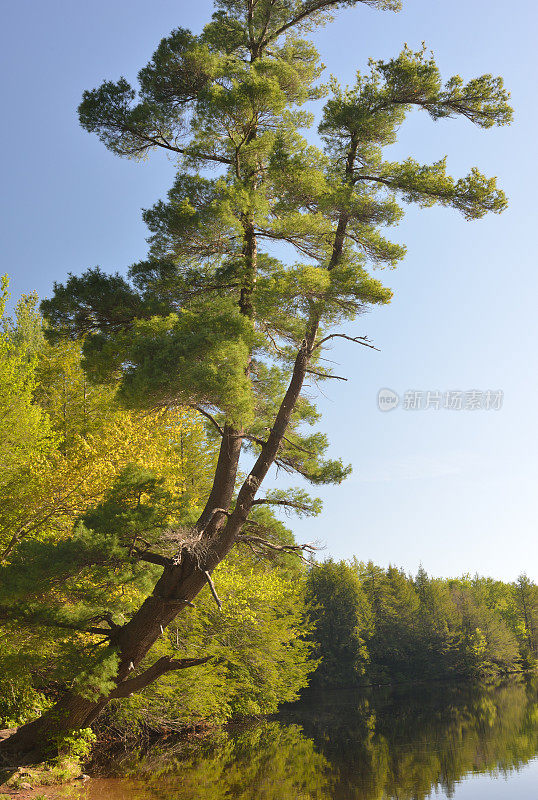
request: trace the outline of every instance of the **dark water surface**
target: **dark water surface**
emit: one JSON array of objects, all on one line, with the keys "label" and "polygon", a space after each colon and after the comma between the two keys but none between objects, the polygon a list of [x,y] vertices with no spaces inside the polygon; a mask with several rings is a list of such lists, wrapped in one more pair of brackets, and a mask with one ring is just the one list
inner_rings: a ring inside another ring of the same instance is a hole
[{"label": "dark water surface", "polygon": [[457,685],[431,685],[406,689],[376,690],[364,693],[342,691],[313,696],[303,703],[288,707],[276,719],[266,720],[173,745],[155,745],[145,751],[122,753],[108,768],[114,777],[93,780],[78,789],[44,790],[45,797],[84,800],[419,800],[426,798],[452,798],[462,800],[538,800],[538,682],[520,680],[489,688]]}]

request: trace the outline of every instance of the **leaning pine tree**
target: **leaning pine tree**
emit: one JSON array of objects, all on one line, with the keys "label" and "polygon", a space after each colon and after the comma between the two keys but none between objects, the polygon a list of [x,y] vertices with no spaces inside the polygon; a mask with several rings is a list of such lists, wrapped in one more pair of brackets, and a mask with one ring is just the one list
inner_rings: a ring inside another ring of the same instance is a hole
[{"label": "leaning pine tree", "polygon": [[[426,166],[411,158],[395,163],[383,159],[383,147],[392,144],[405,117],[414,107],[426,111],[432,119],[461,116],[483,128],[510,123],[511,111],[502,80],[485,74],[466,83],[457,75],[443,83],[433,57],[406,48],[392,61],[373,61],[352,87],[344,90],[333,80],[328,90],[317,83],[322,69],[314,46],[300,34],[326,22],[335,9],[365,5],[396,11],[400,0],[216,0],[216,12],[199,37],[179,28],[161,42],[149,64],[140,71],[136,90],[123,78],[85,93],[79,109],[81,125],[119,156],[138,159],[159,148],[177,156],[180,168],[167,199],[143,213],[151,234],[148,259],[131,266],[128,279],[93,269],[58,286],[42,307],[53,335],[84,339],[85,372],[93,382],[118,382],[118,401],[133,409],[182,406],[199,411],[221,440],[211,491],[196,525],[176,537],[174,548],[154,537],[139,538],[135,547],[127,529],[116,537],[112,558],[137,559],[140,570],[159,571],[147,599],[120,624],[110,619],[100,662],[77,678],[57,704],[38,719],[22,727],[1,746],[11,750],[31,749],[48,732],[89,727],[109,701],[138,691],[168,671],[190,665],[188,659],[161,658],[146,668],[139,667],[163,631],[207,583],[215,592],[210,573],[241,542],[260,551],[286,546],[268,538],[254,520],[262,503],[314,511],[316,504],[302,491],[258,494],[271,467],[278,466],[315,484],[340,482],[350,470],[339,461],[325,460],[326,436],[304,429],[317,421],[316,411],[304,393],[305,382],[332,377],[321,353],[338,336],[369,346],[367,338],[348,336],[342,326],[372,305],[389,303],[392,292],[370,275],[369,267],[395,267],[405,248],[386,239],[381,230],[402,219],[400,201],[425,207],[440,204],[458,209],[468,220],[504,210],[507,201],[492,179],[474,169],[458,181],[446,174],[445,159]],[[314,146],[300,133],[314,122],[302,106],[329,93],[318,129],[322,146]],[[254,452],[253,465],[243,481],[238,468],[244,450]],[[294,251],[296,260],[282,261],[279,254]]]}]

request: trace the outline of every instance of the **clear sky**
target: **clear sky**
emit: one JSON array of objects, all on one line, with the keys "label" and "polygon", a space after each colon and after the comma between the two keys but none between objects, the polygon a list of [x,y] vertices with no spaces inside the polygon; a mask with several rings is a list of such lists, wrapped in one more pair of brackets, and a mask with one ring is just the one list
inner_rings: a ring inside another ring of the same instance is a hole
[{"label": "clear sky", "polygon": [[[396,235],[408,245],[408,256],[395,272],[385,272],[385,281],[396,293],[391,305],[361,318],[353,333],[369,335],[381,352],[342,343],[332,353],[349,382],[325,384],[320,404],[333,453],[354,464],[354,474],[341,486],[321,490],[326,505],[322,517],[292,523],[299,538],[323,540],[328,554],[396,564],[414,573],[420,562],[434,576],[477,572],[513,580],[522,569],[538,581],[538,425],[536,228],[537,30],[538,14],[534,0],[508,5],[501,0],[406,0],[399,15],[360,7],[339,12],[337,20],[314,37],[329,71],[343,82],[352,81],[357,68],[364,69],[369,56],[387,58],[397,54],[405,41],[416,50],[424,40],[433,51],[444,75],[459,73],[466,79],[485,72],[504,75],[517,113],[513,127],[483,131],[461,120],[434,122],[417,113],[404,126],[394,154],[431,162],[447,154],[450,171],[458,177],[475,164],[486,174],[497,175],[511,202],[508,212],[469,224],[451,209],[410,210]],[[212,12],[209,0],[192,3],[181,0],[92,0],[91,4],[66,0],[22,0],[4,6],[1,50],[3,82],[1,271],[11,274],[13,296],[35,288],[42,297],[50,294],[52,282],[96,264],[107,270],[122,270],[145,254],[145,229],[139,213],[165,194],[174,175],[174,163],[158,153],[142,164],[119,159],[77,126],[76,109],[83,90],[123,74],[131,81],[161,38],[177,25],[199,31]],[[397,391],[504,390],[502,410],[397,410],[381,414],[375,402],[382,386]]]}]

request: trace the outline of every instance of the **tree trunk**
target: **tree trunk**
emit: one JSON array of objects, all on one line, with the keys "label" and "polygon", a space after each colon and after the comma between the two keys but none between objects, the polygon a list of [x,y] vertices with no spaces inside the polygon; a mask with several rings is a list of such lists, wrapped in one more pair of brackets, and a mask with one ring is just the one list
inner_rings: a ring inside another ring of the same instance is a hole
[{"label": "tree trunk", "polygon": [[[319,310],[313,312],[308,322],[305,337],[298,351],[291,379],[268,437],[253,467],[239,491],[235,507],[231,514],[227,513],[233,498],[244,432],[225,426],[211,493],[196,526],[201,536],[198,548],[183,552],[180,564],[166,566],[152,593],[128,622],[114,631],[111,636],[111,646],[117,649],[121,659],[118,670],[115,689],[107,696],[91,701],[69,692],[38,720],[24,725],[14,734],[0,743],[0,754],[42,750],[51,735],[90,726],[113,698],[123,696],[122,685],[131,680],[130,673],[137,668],[164,630],[196,596],[207,582],[206,571],[210,572],[223,560],[234,545],[252,507],[257,491],[276,458],[302,389],[318,330],[321,316]],[[342,253],[349,216],[342,212],[337,225],[329,269],[337,265]],[[247,225],[245,255],[251,269],[251,279],[255,280],[256,258],[256,238]],[[346,162],[346,178],[351,183],[358,142],[352,138]],[[241,297],[241,311],[248,315],[250,310],[249,292]]]},{"label": "tree trunk", "polygon": [[[0,755],[34,752],[43,753],[53,737],[79,728],[90,727],[113,697],[123,696],[120,688],[132,675],[165,629],[181,611],[185,610],[207,582],[205,571],[211,571],[227,555],[233,543],[219,549],[211,548],[208,541],[201,541],[199,551],[183,551],[180,563],[166,565],[152,593],[128,622],[113,631],[109,643],[120,655],[116,686],[108,695],[95,700],[86,699],[70,691],[38,719],[22,726],[11,736],[0,742]],[[197,524],[200,534],[215,536],[225,519],[224,513],[214,513],[215,509],[228,508],[233,496],[241,446],[241,433],[226,426],[224,433],[210,496]]]},{"label": "tree trunk", "polygon": [[[38,719],[22,726],[12,735],[0,743],[0,755],[34,752],[38,754],[45,752],[53,737],[77,729],[91,726],[101,712],[112,699],[131,693],[121,691],[122,684],[129,684],[133,680],[132,675],[163,631],[200,591],[207,581],[203,568],[194,554],[188,554],[178,566],[165,568],[154,590],[131,619],[111,635],[111,646],[118,650],[121,659],[116,679],[116,687],[107,695],[95,700],[87,699],[70,691]],[[203,663],[203,659],[193,661],[192,665]],[[145,686],[135,687],[133,682],[133,691],[138,691]],[[158,670],[151,680],[160,676]],[[146,685],[152,681],[147,679]],[[192,666],[188,663],[183,666]]]}]

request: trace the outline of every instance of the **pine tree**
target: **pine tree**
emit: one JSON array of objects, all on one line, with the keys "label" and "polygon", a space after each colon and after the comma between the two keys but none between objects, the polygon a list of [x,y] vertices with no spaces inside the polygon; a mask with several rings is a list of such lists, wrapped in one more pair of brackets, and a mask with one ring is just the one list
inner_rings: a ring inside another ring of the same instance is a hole
[{"label": "pine tree", "polygon": [[[457,181],[447,175],[444,160],[425,166],[411,157],[399,163],[383,160],[383,148],[393,143],[403,119],[415,107],[435,119],[460,116],[483,128],[509,123],[512,114],[501,79],[487,74],[466,83],[456,75],[443,84],[433,56],[405,48],[394,60],[374,61],[349,90],[332,82],[319,127],[322,147],[311,145],[300,132],[313,124],[302,105],[324,94],[317,81],[322,71],[315,48],[300,35],[328,18],[338,8],[367,5],[397,10],[396,0],[217,0],[215,15],[199,37],[179,28],[161,42],[149,64],[140,71],[137,90],[122,78],[85,93],[79,111],[81,124],[120,157],[143,158],[156,148],[177,155],[182,164],[167,199],[143,213],[151,234],[149,257],[131,268],[127,279],[94,269],[55,287],[54,297],[42,304],[53,336],[83,340],[85,370],[89,380],[119,385],[119,398],[130,409],[184,406],[200,413],[222,439],[212,487],[200,517],[172,556],[161,551],[158,542],[137,552],[141,563],[158,565],[161,573],[146,600],[125,623],[112,629],[102,660],[107,686],[96,698],[77,688],[66,693],[51,713],[20,730],[5,747],[31,747],[52,724],[70,729],[90,725],[110,698],[124,696],[183,663],[160,660],[141,673],[137,669],[160,634],[210,580],[211,573],[236,543],[245,542],[262,550],[278,548],[257,526],[251,514],[262,503],[308,511],[316,506],[302,494],[257,496],[263,481],[274,464],[315,484],[341,482],[350,468],[325,456],[327,437],[304,429],[317,421],[317,413],[304,391],[306,382],[330,379],[331,373],[320,356],[336,336],[369,346],[366,337],[351,337],[339,327],[371,306],[390,302],[391,292],[370,275],[369,267],[394,267],[406,251],[383,236],[382,229],[398,222],[403,212],[398,202],[450,206],[472,220],[504,209],[507,200],[494,181],[475,169]],[[238,467],[242,450],[254,451],[254,464],[243,481]],[[300,261],[288,264],[276,256],[281,242],[293,247]]]},{"label": "pine tree", "polygon": [[312,636],[316,644],[316,654],[320,659],[320,663],[313,678],[318,685],[334,687],[350,687],[358,684],[365,672],[368,660],[366,640],[372,632],[372,612],[367,598],[362,588],[360,579],[351,565],[343,561],[337,562],[329,559],[321,564],[314,565],[308,574],[307,597],[310,607],[310,619],[313,626]]},{"label": "pine tree", "polygon": [[525,573],[522,573],[513,585],[513,595],[522,625],[522,632],[525,643],[524,654],[524,659],[527,664],[534,665],[538,657],[538,590],[536,586],[528,577]]}]

